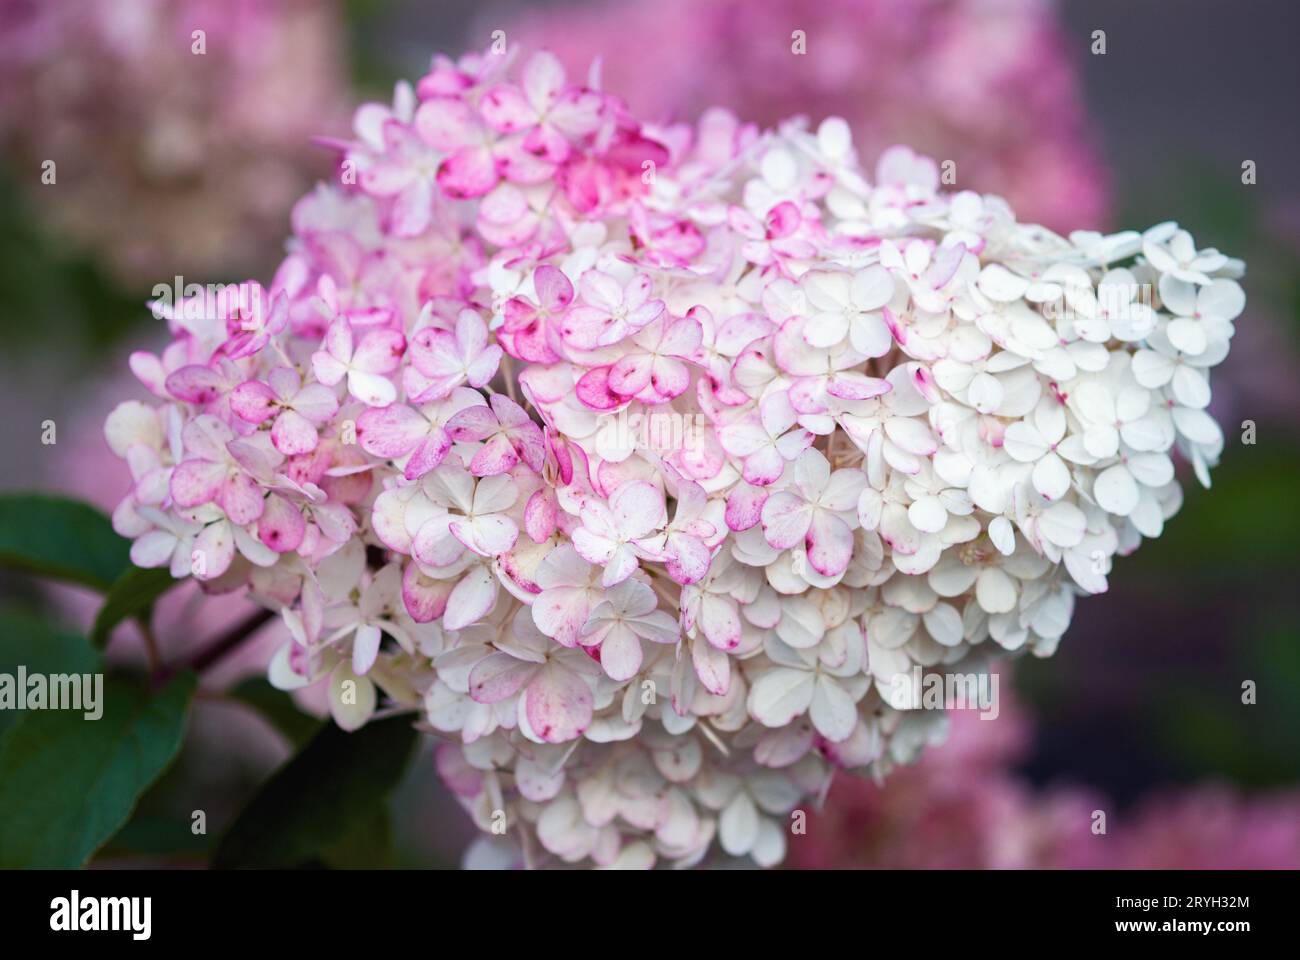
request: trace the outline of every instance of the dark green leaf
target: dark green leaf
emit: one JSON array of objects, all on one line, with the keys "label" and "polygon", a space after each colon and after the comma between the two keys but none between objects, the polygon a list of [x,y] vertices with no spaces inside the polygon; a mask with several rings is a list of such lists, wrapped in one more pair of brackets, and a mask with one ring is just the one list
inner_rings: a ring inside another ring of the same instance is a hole
[{"label": "dark green leaf", "polygon": [[184,673],[156,696],[134,683],[108,678],[103,683],[102,717],[88,721],[79,710],[45,710],[26,713],[0,737],[0,868],[71,868],[80,866],[127,822],[140,795],[159,776],[179,751],[197,678]]},{"label": "dark green leaf", "polygon": [[254,676],[242,681],[229,691],[232,698],[250,706],[263,716],[295,749],[303,747],[322,728],[322,721],[300,711],[289,694],[274,688],[264,677]]},{"label": "dark green leaf", "polygon": [[355,821],[342,837],[321,852],[320,859],[322,866],[334,869],[383,869],[392,867],[393,828],[391,815],[387,809],[380,807],[368,815]]},{"label": "dark green leaf", "polygon": [[[29,673],[93,673],[101,669],[99,655],[80,634],[64,629],[30,613],[6,608],[0,610],[0,673],[15,675],[20,664]],[[21,714],[12,710],[0,710],[0,733],[17,721]]]},{"label": "dark green leaf", "polygon": [[100,669],[101,657],[80,634],[57,625],[33,613],[7,607],[0,609],[0,672],[12,673],[19,664],[25,665],[29,672],[93,672]]},{"label": "dark green leaf", "polygon": [[102,649],[118,624],[129,618],[148,617],[156,600],[173,587],[183,582],[173,578],[167,568],[143,569],[131,567],[115,581],[97,615],[90,636],[91,643],[96,647]]},{"label": "dark green leaf", "polygon": [[130,566],[128,541],[114,533],[108,517],[92,506],[77,500],[40,494],[2,494],[0,498],[0,565],[40,575],[73,581],[105,592]]},{"label": "dark green leaf", "polygon": [[346,733],[332,723],[325,725],[304,749],[275,773],[238,817],[218,846],[213,862],[214,867],[292,867],[323,859],[328,847],[345,838],[350,827],[374,815],[402,775],[416,737],[410,717],[398,716],[371,723],[356,732]]},{"label": "dark green leaf", "polygon": [[210,849],[213,839],[211,834],[195,834],[192,819],[176,816],[146,816],[138,814],[109,841],[100,854],[100,859],[116,856],[163,858],[171,860],[202,860]]}]

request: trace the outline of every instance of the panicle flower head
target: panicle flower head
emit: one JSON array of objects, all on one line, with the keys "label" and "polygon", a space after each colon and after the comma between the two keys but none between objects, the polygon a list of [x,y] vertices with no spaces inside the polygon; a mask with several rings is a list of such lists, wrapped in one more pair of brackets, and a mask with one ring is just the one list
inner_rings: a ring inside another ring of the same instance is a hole
[{"label": "panicle flower head", "polygon": [[899,701],[897,680],[915,671],[980,671],[990,656],[1053,652],[1081,595],[1105,591],[1113,557],[1158,534],[1181,502],[1172,456],[1178,450],[1206,483],[1224,438],[1207,411],[1210,370],[1224,358],[1242,305],[1241,263],[1197,244],[1173,223],[1110,236],[1021,225],[998,196],[940,192],[933,162],[899,146],[865,169],[841,119],[760,130],[716,109],[692,126],[641,125],[616,98],[567,78],[557,59],[539,51],[513,70],[512,56],[437,57],[417,86],[399,85],[392,105],[363,105],[340,160],[358,175],[300,200],[287,259],[253,301],[171,319],[172,345],[131,361],[156,403],[120,405],[105,430],[136,481],[113,518],[140,564],[191,574],[213,591],[244,591],[281,614],[292,636],[269,670],[282,689],[327,682],[336,722],[355,730],[386,702],[445,738],[438,769],[485,832],[503,824],[524,860],[628,866],[698,862],[714,848],[770,866],[784,858],[791,811],[822,793],[838,768],[882,776],[940,734],[943,716]]}]

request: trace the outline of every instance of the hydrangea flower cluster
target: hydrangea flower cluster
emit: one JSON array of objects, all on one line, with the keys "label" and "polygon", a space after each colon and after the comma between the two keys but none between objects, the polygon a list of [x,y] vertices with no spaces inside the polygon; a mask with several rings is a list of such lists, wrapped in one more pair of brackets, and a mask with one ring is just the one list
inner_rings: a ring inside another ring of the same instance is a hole
[{"label": "hydrangea flower cluster", "polygon": [[1110,236],[1021,225],[998,196],[940,192],[937,164],[902,147],[886,151],[867,178],[842,119],[761,130],[715,109],[693,126],[641,125],[614,96],[568,80],[557,59],[541,51],[512,75],[510,55],[438,59],[416,86],[399,85],[392,104],[360,107],[352,141],[338,141],[341,177],[298,202],[289,252],[270,286],[230,286],[168,309],[172,344],[130,363],[157,403],[125,402],[108,417],[106,437],[136,478],[113,518],[139,565],[193,576],[215,591],[243,590],[280,613],[293,636],[269,668],[281,689],[328,682],[336,722],[354,730],[380,711],[418,710],[422,726],[444,737],[439,772],[485,831],[505,831],[527,861],[629,866],[697,863],[713,846],[768,866],[783,859],[790,813],[825,789],[836,768],[883,774],[940,734],[943,714],[895,708],[896,677],[913,670],[975,669],[989,654],[1054,651],[1079,595],[1105,591],[1112,559],[1156,535],[1181,501],[1171,453],[1181,451],[1204,483],[1224,440],[1208,413],[1208,370],[1224,358],[1243,300],[1240,262],[1197,245],[1173,223]]}]

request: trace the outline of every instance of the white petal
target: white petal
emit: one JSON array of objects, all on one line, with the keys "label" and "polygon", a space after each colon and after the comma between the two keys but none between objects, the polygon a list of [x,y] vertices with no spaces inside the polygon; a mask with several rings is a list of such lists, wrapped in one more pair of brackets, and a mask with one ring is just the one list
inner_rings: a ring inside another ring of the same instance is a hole
[{"label": "white petal", "polygon": [[963,638],[963,627],[961,617],[956,608],[946,603],[938,603],[929,611],[923,615],[923,621],[930,636],[941,645],[951,647],[960,643]]},{"label": "white petal", "polygon": [[1211,391],[1208,381],[1202,372],[1185,364],[1176,366],[1172,379],[1171,386],[1176,401],[1185,406],[1197,409],[1203,409],[1208,406],[1211,398]]},{"label": "white petal", "polygon": [[479,565],[468,571],[449,596],[443,622],[445,629],[458,630],[478,621],[488,614],[495,602],[498,590],[496,577],[486,567]]},{"label": "white petal", "polygon": [[1169,382],[1175,370],[1175,363],[1171,358],[1152,350],[1140,350],[1134,355],[1131,367],[1132,373],[1140,385],[1149,389],[1155,389]]},{"label": "white petal", "polygon": [[1169,427],[1169,420],[1167,416],[1158,417],[1153,414],[1123,425],[1119,431],[1125,444],[1137,451],[1150,451],[1167,449],[1173,442],[1173,434]]},{"label": "white petal", "polygon": [[760,819],[757,808],[748,794],[742,790],[737,795],[724,810],[719,820],[719,840],[722,847],[729,855],[739,857],[748,854],[758,839]]},{"label": "white petal", "polygon": [[1217,279],[1200,291],[1197,300],[1198,311],[1205,317],[1226,321],[1234,319],[1241,313],[1245,305],[1245,295],[1240,284],[1230,279]]},{"label": "white petal", "polygon": [[294,643],[290,641],[282,645],[273,656],[268,666],[268,680],[275,689],[283,691],[290,691],[300,689],[309,685],[312,681],[291,668],[290,657]]},{"label": "white petal", "polygon": [[1109,512],[1118,516],[1127,516],[1138,503],[1138,488],[1128,468],[1122,464],[1117,464],[1102,472],[1094,481],[1093,496],[1098,505]]},{"label": "white petal", "polygon": [[783,727],[805,713],[812,702],[814,690],[814,674],[810,671],[785,668],[777,668],[766,673],[755,682],[750,691],[747,705],[751,716],[767,727]]},{"label": "white petal", "polygon": [[1004,392],[1002,385],[997,378],[985,373],[979,373],[972,379],[968,393],[968,403],[981,413],[989,414],[998,409],[1003,402]]},{"label": "white petal", "polygon": [[1036,490],[1049,500],[1058,500],[1069,491],[1071,480],[1069,471],[1061,458],[1054,453],[1049,453],[1036,464],[1031,477]]},{"label": "white petal", "polygon": [[833,347],[839,344],[843,339],[849,328],[847,318],[842,314],[826,313],[817,315],[814,322],[808,323],[804,328],[804,338],[810,346],[821,349]]},{"label": "white petal", "polygon": [[346,662],[340,662],[331,673],[329,687],[329,701],[331,713],[339,727],[350,732],[363,726],[373,713],[376,705],[376,691],[374,685],[367,677],[357,677]]},{"label": "white petal", "polygon": [[1115,400],[1109,389],[1101,383],[1090,380],[1079,385],[1071,395],[1071,399],[1083,417],[1097,424],[1112,424],[1116,418]]},{"label": "white petal", "polygon": [[767,818],[761,818],[759,824],[759,833],[750,854],[757,865],[766,868],[777,866],[785,859],[786,851],[785,834],[780,825]]},{"label": "white petal", "polygon": [[[1004,516],[995,517],[989,524],[988,529],[989,537],[999,551],[1005,556],[1012,554],[1015,548],[1015,538],[1014,529],[1010,521]],[[943,594],[952,596],[957,594]]]},{"label": "white petal", "polygon": [[1194,320],[1183,318],[1178,318],[1171,321],[1165,329],[1166,335],[1173,346],[1183,353],[1193,356],[1197,356],[1206,350],[1208,343],[1202,324]]},{"label": "white petal", "polygon": [[397,394],[394,384],[386,377],[353,369],[348,373],[348,384],[350,393],[369,406],[376,407],[383,407],[395,402]]},{"label": "white petal", "polygon": [[1199,444],[1215,445],[1221,442],[1222,434],[1215,420],[1204,410],[1181,407],[1176,407],[1173,411],[1173,419],[1178,430],[1190,440]]},{"label": "white petal", "polygon": [[1043,512],[1039,520],[1039,529],[1043,536],[1053,543],[1063,548],[1069,548],[1075,546],[1082,541],[1086,526],[1086,515],[1074,504],[1067,502],[1060,502],[1053,505]]},{"label": "white petal", "polygon": [[1014,459],[1020,462],[1035,462],[1048,452],[1048,445],[1038,429],[1029,423],[1018,421],[1008,426],[1004,433],[1003,449]]},{"label": "white petal", "polygon": [[912,503],[908,509],[908,518],[917,529],[925,532],[936,533],[943,529],[947,521],[947,512],[938,497],[932,496],[925,496]]},{"label": "white petal", "polygon": [[981,271],[977,284],[981,292],[991,299],[1000,302],[1011,302],[1020,299],[1029,287],[1029,281],[1013,273],[999,264],[994,263],[987,266]]},{"label": "white petal", "polygon": [[1116,414],[1119,420],[1125,422],[1136,420],[1146,414],[1151,405],[1151,394],[1147,389],[1129,387],[1120,391],[1116,401]]},{"label": "white petal", "polygon": [[380,628],[371,624],[362,624],[357,628],[353,642],[352,671],[359,676],[366,675],[375,661],[381,644],[382,634]]},{"label": "white petal", "polygon": [[847,739],[853,732],[856,726],[858,717],[854,703],[841,686],[828,677],[819,675],[816,680],[810,708],[810,717],[816,729],[830,741],[837,742]]},{"label": "white petal", "polygon": [[988,567],[980,574],[976,582],[976,599],[982,609],[991,614],[1009,612],[1015,608],[1017,600],[1016,583],[1001,567]]},{"label": "white petal", "polygon": [[136,566],[144,568],[154,568],[167,566],[178,543],[177,537],[168,531],[154,529],[133,542],[130,552],[130,559]]},{"label": "white petal", "polygon": [[1172,481],[1174,476],[1174,469],[1172,461],[1169,456],[1163,453],[1146,453],[1130,457],[1128,463],[1129,471],[1135,480],[1147,487],[1156,488],[1162,487]]},{"label": "white petal", "polygon": [[851,286],[851,294],[854,305],[861,311],[866,312],[877,310],[889,303],[893,295],[895,286],[893,278],[884,267],[876,265],[856,273]]}]

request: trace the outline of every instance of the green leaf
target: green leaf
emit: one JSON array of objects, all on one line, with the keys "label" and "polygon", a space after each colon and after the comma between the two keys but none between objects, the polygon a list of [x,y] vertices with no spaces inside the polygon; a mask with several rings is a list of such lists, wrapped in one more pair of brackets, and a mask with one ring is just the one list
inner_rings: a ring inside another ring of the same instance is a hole
[{"label": "green leaf", "polygon": [[369,814],[356,820],[340,839],[320,852],[320,865],[333,869],[384,869],[393,867],[393,831],[392,818],[388,809],[381,806]]},{"label": "green leaf", "polygon": [[114,582],[97,614],[90,636],[91,643],[97,648],[102,649],[118,624],[129,618],[139,617],[148,618],[157,599],[183,581],[173,578],[167,568],[145,569],[130,567]]},{"label": "green leaf", "polygon": [[2,494],[0,498],[0,565],[36,574],[71,581],[105,592],[130,566],[128,541],[113,532],[109,518],[91,505],[77,500],[40,494]]},{"label": "green leaf", "polygon": [[127,822],[141,793],[161,775],[180,749],[197,679],[189,673],[181,675],[155,696],[137,684],[111,678],[105,679],[102,691],[102,717],[88,721],[80,710],[47,710],[27,712],[0,737],[0,868],[72,868],[81,866]]},{"label": "green leaf", "polygon": [[[0,673],[16,675],[19,666],[25,667],[28,674],[93,673],[101,670],[101,658],[82,635],[60,627],[34,614],[10,608],[0,608]],[[13,710],[0,710],[0,733],[17,721],[21,714]]]},{"label": "green leaf", "polygon": [[350,827],[372,816],[401,777],[417,736],[409,717],[399,716],[371,723],[350,734],[331,723],[324,726],[308,745],[273,775],[234,822],[218,846],[213,861],[213,867],[296,867],[306,862],[320,861],[329,847],[347,836]]},{"label": "green leaf", "polygon": [[197,834],[193,832],[191,819],[179,816],[147,816],[138,814],[117,833],[100,852],[100,859],[115,856],[127,856],[157,858],[171,860],[204,861],[213,841],[211,834]]},{"label": "green leaf", "polygon": [[79,633],[61,627],[33,613],[8,607],[0,607],[0,673],[13,673],[18,664],[25,665],[29,672],[53,673],[58,672],[95,672],[100,669],[101,657]]},{"label": "green leaf", "polygon": [[299,710],[290,695],[273,687],[264,677],[255,676],[245,679],[229,691],[230,697],[249,706],[258,712],[296,749],[301,748],[322,729],[322,721]]}]

